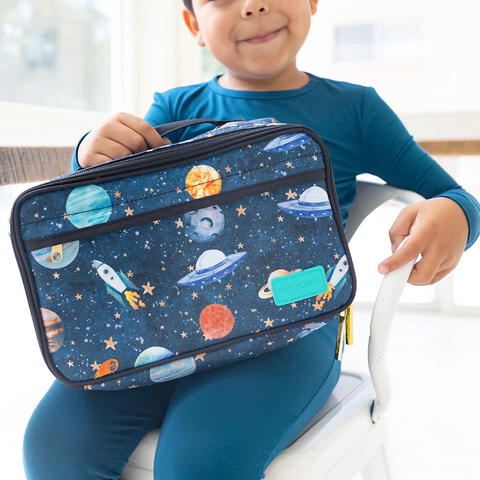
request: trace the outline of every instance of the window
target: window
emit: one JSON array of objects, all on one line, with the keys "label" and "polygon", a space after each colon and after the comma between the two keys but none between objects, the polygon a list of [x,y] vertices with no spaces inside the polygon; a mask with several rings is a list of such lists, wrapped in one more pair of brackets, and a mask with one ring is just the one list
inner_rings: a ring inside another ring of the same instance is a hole
[{"label": "window", "polygon": [[114,3],[107,0],[1,0],[0,5],[0,76],[4,81],[0,82],[0,101],[30,104],[102,112],[108,112],[110,108],[110,23],[111,13]]},{"label": "window", "polygon": [[421,60],[422,44],[422,26],[419,20],[393,20],[384,22],[355,24],[351,25],[337,25],[334,30],[334,59],[335,63],[350,62],[405,63],[415,62]]}]

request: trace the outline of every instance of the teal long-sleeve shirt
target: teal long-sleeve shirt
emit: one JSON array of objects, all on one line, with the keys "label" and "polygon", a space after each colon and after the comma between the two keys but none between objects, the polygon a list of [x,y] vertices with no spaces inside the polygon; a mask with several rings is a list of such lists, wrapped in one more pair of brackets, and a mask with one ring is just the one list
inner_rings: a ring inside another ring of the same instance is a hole
[{"label": "teal long-sleeve shirt", "polygon": [[[281,122],[302,124],[314,130],[326,144],[331,160],[344,229],[347,229],[348,209],[354,200],[356,191],[356,176],[363,173],[369,173],[379,177],[389,184],[417,192],[427,199],[438,197],[447,197],[459,204],[466,216],[470,228],[465,251],[474,244],[480,233],[480,204],[475,197],[466,191],[426,152],[416,143],[394,111],[386,104],[373,88],[319,77],[309,73],[310,81],[299,89],[263,92],[232,90],[219,86],[216,76],[207,82],[154,93],[154,101],[144,117],[145,121],[154,126],[180,120],[198,118],[210,118],[226,120],[242,117],[248,120],[265,117],[273,117]],[[173,143],[191,138],[214,128],[212,124],[201,124],[173,132],[165,136]],[[79,169],[77,158],[78,146],[85,136],[78,143],[72,158],[72,171]]]}]

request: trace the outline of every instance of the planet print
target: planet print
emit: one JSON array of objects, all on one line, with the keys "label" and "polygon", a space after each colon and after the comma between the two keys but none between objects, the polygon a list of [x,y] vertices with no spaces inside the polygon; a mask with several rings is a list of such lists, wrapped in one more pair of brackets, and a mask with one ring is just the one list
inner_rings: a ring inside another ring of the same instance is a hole
[{"label": "planet print", "polygon": [[187,236],[200,243],[205,243],[213,241],[222,233],[225,225],[225,220],[224,215],[221,209],[218,205],[214,205],[205,208],[188,212],[183,215],[183,223]]},{"label": "planet print", "polygon": [[[62,251],[63,257],[57,252],[55,252],[52,259],[52,247],[47,247],[30,252],[34,259],[41,265],[50,269],[57,269],[66,267],[74,261],[79,251],[79,241],[67,242],[69,243],[62,244]],[[58,259],[61,258],[61,261],[53,261]]]},{"label": "planet print", "polygon": [[200,165],[192,168],[187,175],[185,183],[188,191],[192,197],[196,199],[217,194],[220,192],[222,183],[220,175],[217,170],[207,165]]},{"label": "planet print", "polygon": [[[189,375],[196,370],[196,365],[193,357],[189,357],[178,360],[156,367],[150,368],[150,377],[153,382],[163,382]],[[154,346],[143,351],[137,358],[133,367],[144,365],[175,356],[170,350],[158,346]]]},{"label": "planet print", "polygon": [[68,218],[73,225],[78,228],[82,228],[107,222],[112,212],[111,201],[106,191],[102,188],[96,185],[86,185],[74,189],[68,196],[66,204],[66,211]]},{"label": "planet print", "polygon": [[220,304],[209,304],[201,312],[199,321],[202,331],[209,336],[216,339],[225,337],[231,332],[234,326],[234,316],[228,307]]},{"label": "planet print", "polygon": [[45,329],[46,336],[48,343],[48,348],[50,353],[54,353],[62,346],[65,336],[65,332],[63,327],[63,323],[56,313],[50,310],[40,307],[41,312]]}]

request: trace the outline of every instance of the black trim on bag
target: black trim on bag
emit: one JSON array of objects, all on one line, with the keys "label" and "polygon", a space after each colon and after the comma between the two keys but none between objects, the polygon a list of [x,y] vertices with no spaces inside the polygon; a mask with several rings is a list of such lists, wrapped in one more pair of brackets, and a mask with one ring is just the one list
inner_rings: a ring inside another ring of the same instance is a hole
[{"label": "black trim on bag", "polygon": [[110,233],[127,228],[138,226],[152,221],[174,216],[213,205],[225,203],[269,191],[269,187],[275,186],[275,190],[311,181],[326,179],[325,167],[262,182],[202,198],[163,207],[147,212],[141,213],[131,217],[117,219],[103,224],[95,225],[68,232],[46,236],[38,239],[24,241],[25,252],[31,252],[46,247],[70,242]]},{"label": "black trim on bag", "polygon": [[[39,346],[46,365],[53,375],[64,384],[72,388],[79,388],[117,378],[115,373],[98,379],[79,382],[71,381],[62,374],[53,362],[49,351],[33,275],[31,271],[27,254],[24,249],[20,227],[20,210],[22,202],[36,194],[68,188],[73,184],[77,186],[99,183],[125,177],[132,171],[138,172],[163,170],[202,159],[238,146],[258,142],[290,133],[305,133],[314,139],[321,148],[324,159],[327,189],[327,193],[333,208],[333,217],[342,241],[342,245],[347,256],[352,280],[352,290],[350,298],[339,308],[323,315],[330,317],[342,312],[352,304],[356,293],[356,274],[343,227],[330,157],[325,144],[315,131],[306,126],[297,123],[252,129],[249,135],[234,135],[230,132],[207,139],[201,139],[197,142],[205,146],[202,150],[197,146],[196,156],[181,160],[175,157],[172,161],[151,166],[157,152],[143,152],[137,155],[146,157],[148,166],[142,169],[143,162],[128,163],[128,158],[117,165],[121,173],[108,174],[105,169],[103,178],[95,175],[99,170],[91,171],[97,167],[92,167],[57,178],[26,190],[13,203],[11,215],[11,241],[26,293]],[[270,330],[252,334],[196,351],[201,352],[223,348],[227,344],[235,343],[269,333],[275,330]],[[319,316],[277,327],[276,332],[314,321]],[[148,369],[163,362],[156,362],[121,372],[123,376],[135,372]],[[194,351],[167,359],[172,361],[194,355]],[[177,152],[176,147],[171,146],[171,153]],[[220,148],[209,148],[218,143]],[[189,143],[195,148],[197,141]],[[226,138],[232,138],[231,143],[226,142]],[[215,138],[224,137],[219,140]]]}]

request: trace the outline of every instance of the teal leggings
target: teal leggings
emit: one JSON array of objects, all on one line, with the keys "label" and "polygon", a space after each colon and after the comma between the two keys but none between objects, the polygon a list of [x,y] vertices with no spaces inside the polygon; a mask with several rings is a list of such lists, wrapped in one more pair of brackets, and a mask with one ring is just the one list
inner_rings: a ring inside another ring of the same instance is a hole
[{"label": "teal leggings", "polygon": [[292,344],[269,353],[212,370],[143,388],[101,392],[72,389],[55,380],[32,414],[24,434],[23,455],[24,469],[28,480],[104,480],[119,479],[124,466],[144,435],[155,427],[161,427],[154,463],[154,480],[259,480],[265,478],[264,471],[273,460],[316,414],[331,394],[340,376],[341,362],[334,357],[338,319]]}]

